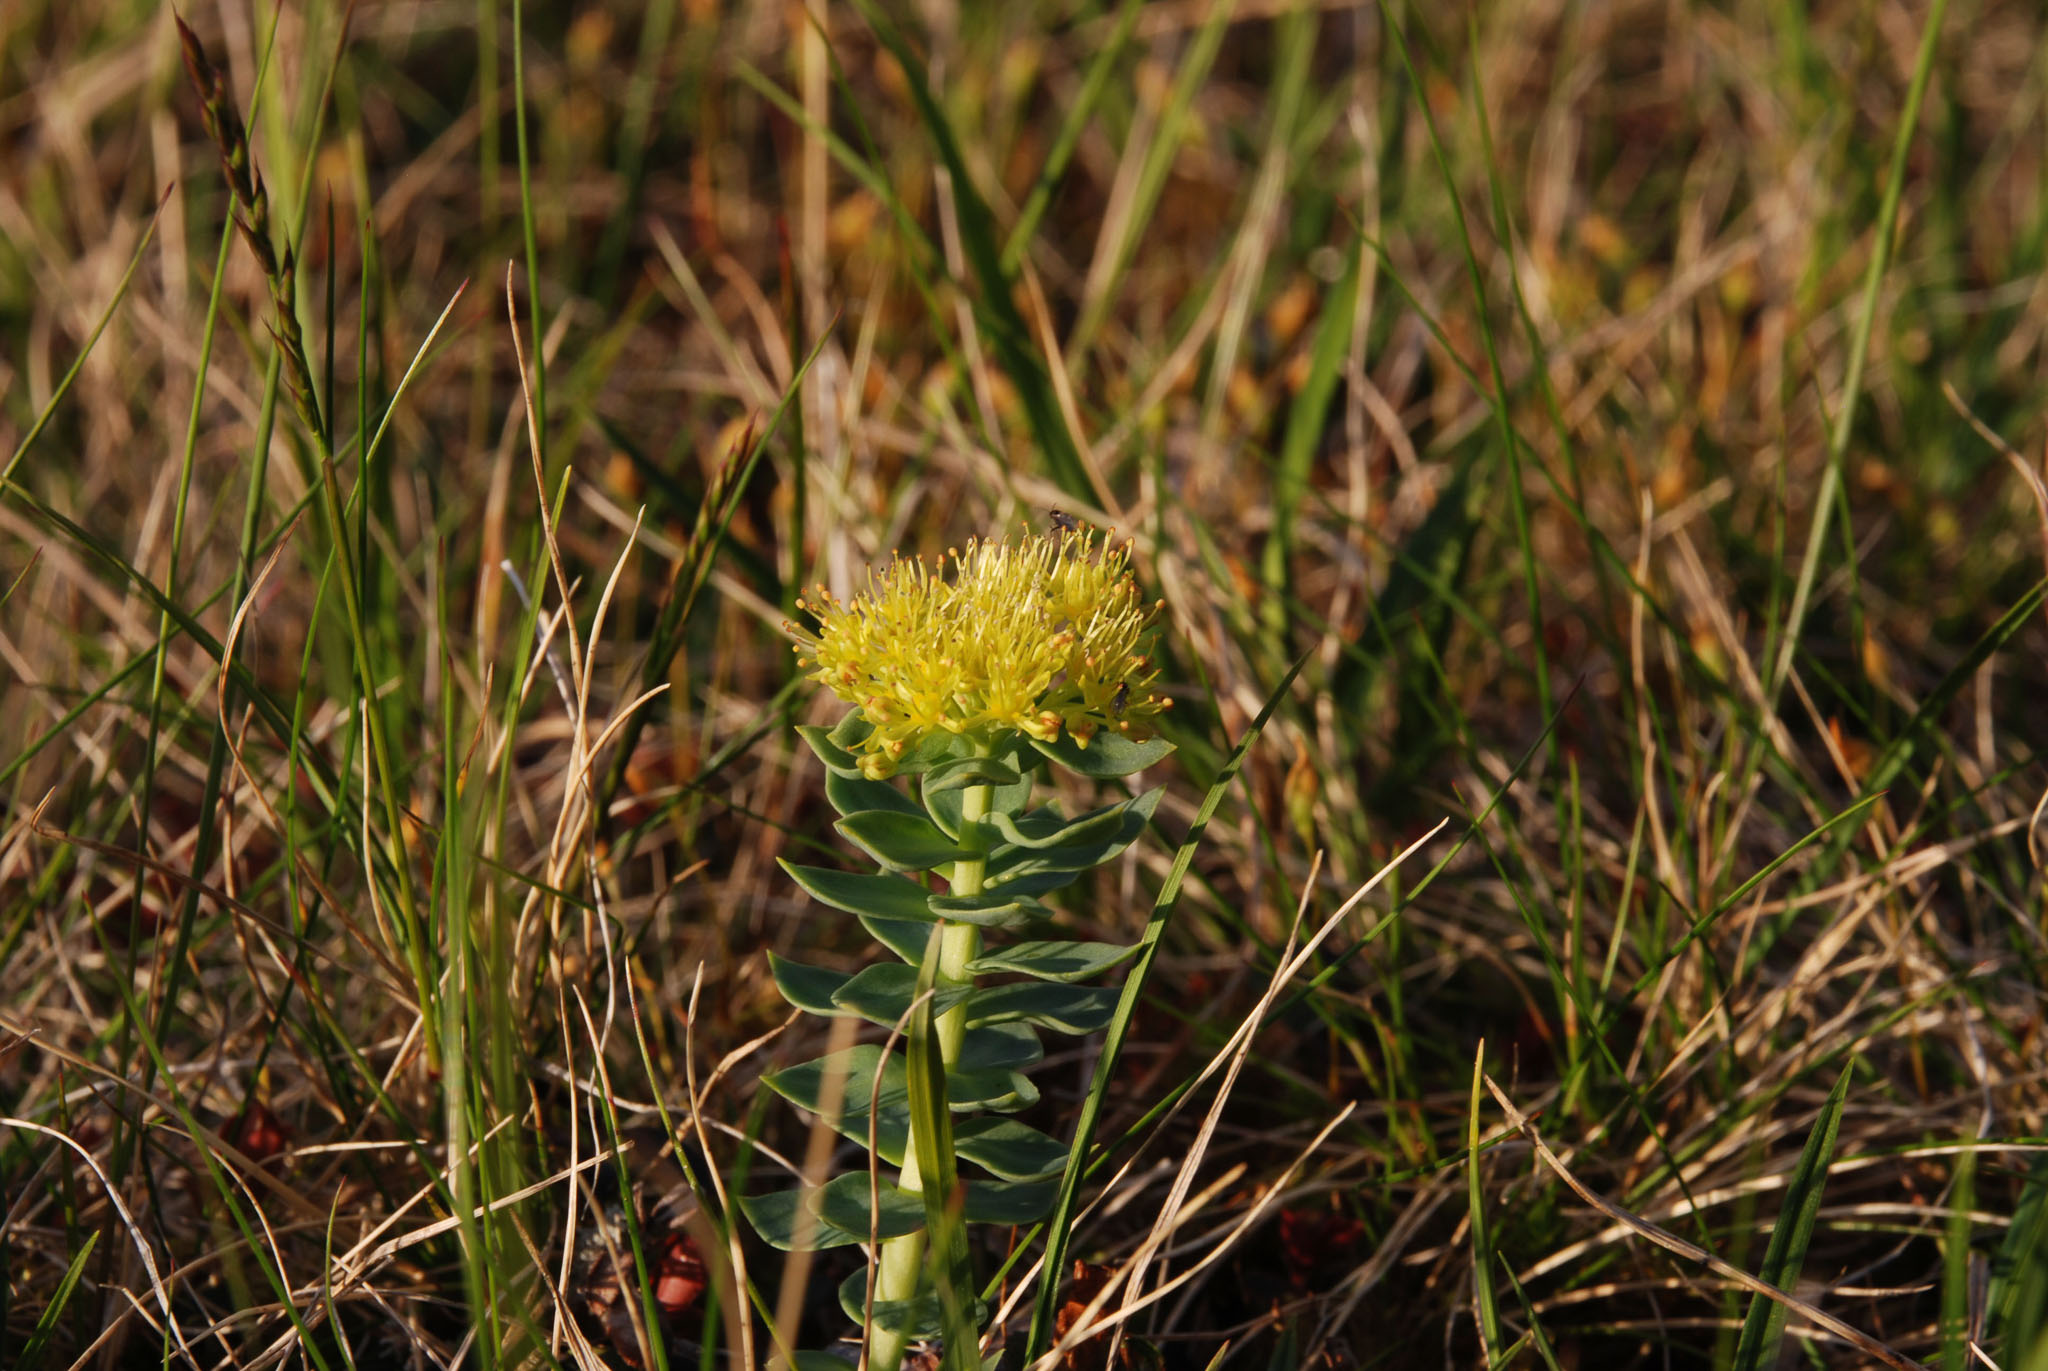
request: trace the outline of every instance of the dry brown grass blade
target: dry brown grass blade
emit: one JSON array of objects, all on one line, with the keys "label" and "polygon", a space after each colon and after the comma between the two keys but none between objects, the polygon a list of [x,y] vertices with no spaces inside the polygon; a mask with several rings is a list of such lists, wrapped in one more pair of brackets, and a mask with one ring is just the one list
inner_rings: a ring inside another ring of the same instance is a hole
[{"label": "dry brown grass blade", "polygon": [[1820,1328],[1846,1341],[1895,1371],[1929,1371],[1925,1366],[1890,1349],[1863,1332],[1787,1292],[1769,1284],[1667,1230],[1634,1215],[1598,1195],[1579,1180],[1544,1142],[1533,1121],[1522,1113],[1489,1075],[1485,1083],[1513,1127],[1524,1133],[1541,1160],[1586,1204],[1665,1250],[1702,1265],[1745,1290],[1776,1301]]},{"label": "dry brown grass blade", "polygon": [[[180,889],[192,889],[220,908],[264,932],[289,941],[293,936],[291,931],[225,891],[192,876],[190,872],[131,849],[41,825],[39,808],[28,831],[37,836],[147,871]],[[363,980],[417,1013],[416,1006],[398,979],[384,980],[369,972],[347,965],[332,951],[311,947],[309,954],[340,974]],[[352,921],[344,919],[359,944],[394,978],[401,975]]]},{"label": "dry brown grass blade", "polygon": [[150,1280],[151,1290],[165,1319],[165,1325],[175,1338],[186,1361],[196,1369],[200,1366],[187,1342],[171,1306],[163,1278],[146,1239],[132,1214],[120,1197],[119,1191],[87,1149],[62,1132],[31,1121],[10,1117],[0,1117],[0,1127],[9,1127],[47,1137],[77,1152],[84,1164],[100,1182],[111,1204],[133,1240],[136,1252]]},{"label": "dry brown grass blade", "polygon": [[[2004,455],[2025,484],[2035,503],[2040,529],[2044,562],[2048,562],[2048,481],[2009,444],[1970,409],[1952,383],[1945,379],[1942,383],[1943,393],[1951,405],[1987,443]],[[2038,837],[2043,816],[2048,813],[2048,790],[2044,790],[2031,813],[2027,834],[2029,854],[2037,870],[2044,869],[2045,857]]]},{"label": "dry brown grass blade", "polygon": [[[702,1108],[704,1096],[699,1089],[695,1061],[695,1028],[703,978],[701,962],[694,976],[684,1018],[684,1047],[685,1081],[689,1099],[689,1122],[706,1163],[706,1169],[717,1199],[720,1213],[728,1216],[728,1257],[736,1287],[742,1289],[748,1286],[747,1264],[734,1201],[725,1184],[707,1133]],[[743,1318],[736,1324],[740,1345],[737,1366],[740,1371],[754,1371],[758,1365],[752,1318]],[[719,1071],[726,1069],[722,1061]]]}]

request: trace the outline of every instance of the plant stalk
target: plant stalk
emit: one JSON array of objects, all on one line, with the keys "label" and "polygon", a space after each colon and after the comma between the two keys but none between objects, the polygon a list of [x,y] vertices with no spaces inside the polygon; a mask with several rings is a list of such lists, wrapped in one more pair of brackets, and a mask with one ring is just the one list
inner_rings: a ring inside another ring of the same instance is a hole
[{"label": "plant stalk", "polygon": [[[923,1270],[928,1235],[921,1229],[883,1243],[874,1288],[875,1304],[915,1299]],[[980,931],[976,925],[939,921],[933,935],[938,961],[935,983],[941,987],[968,983],[972,979],[966,967],[980,952]],[[907,1323],[891,1331],[869,1326],[865,1365],[869,1371],[898,1371],[909,1340]],[[937,1017],[936,1030],[943,1064],[949,1074],[958,1060],[965,1031],[968,1006],[964,1001]],[[905,1158],[899,1179],[900,1188],[917,1194],[922,1188],[916,1141],[920,1128],[936,1124],[920,1120],[913,1109],[906,1138]],[[950,889],[956,895],[980,894],[985,886],[986,858],[977,857],[953,863]],[[984,785],[964,790],[962,808],[962,838],[989,816],[993,789]]]}]

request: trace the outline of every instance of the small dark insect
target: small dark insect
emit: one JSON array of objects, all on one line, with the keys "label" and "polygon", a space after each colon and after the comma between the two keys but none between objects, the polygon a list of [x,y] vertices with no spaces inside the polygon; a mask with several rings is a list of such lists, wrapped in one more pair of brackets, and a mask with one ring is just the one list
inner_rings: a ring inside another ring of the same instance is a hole
[{"label": "small dark insect", "polygon": [[1078,534],[1081,530],[1081,523],[1076,517],[1060,509],[1056,508],[1049,511],[1048,519],[1053,531],[1058,534]]},{"label": "small dark insect", "polygon": [[1121,718],[1124,714],[1128,703],[1129,693],[1129,687],[1128,682],[1121,682],[1115,691],[1110,702],[1110,710],[1113,717]]}]

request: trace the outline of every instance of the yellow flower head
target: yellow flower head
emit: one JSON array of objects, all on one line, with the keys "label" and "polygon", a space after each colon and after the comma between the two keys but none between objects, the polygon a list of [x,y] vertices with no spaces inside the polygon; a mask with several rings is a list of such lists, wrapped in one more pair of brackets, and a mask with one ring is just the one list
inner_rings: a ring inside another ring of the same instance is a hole
[{"label": "yellow flower head", "polygon": [[1128,544],[1096,550],[1087,532],[1069,530],[996,542],[971,541],[965,551],[951,550],[935,570],[922,559],[897,559],[846,604],[823,590],[798,604],[819,621],[815,631],[789,623],[805,673],[860,709],[874,730],[862,746],[861,769],[878,778],[892,774],[902,756],[936,733],[966,735],[986,744],[1011,731],[1052,742],[1064,729],[1080,747],[1105,726],[1139,738],[1169,702],[1152,693],[1157,671],[1139,651],[1140,638],[1158,606],[1142,603],[1128,567]]}]

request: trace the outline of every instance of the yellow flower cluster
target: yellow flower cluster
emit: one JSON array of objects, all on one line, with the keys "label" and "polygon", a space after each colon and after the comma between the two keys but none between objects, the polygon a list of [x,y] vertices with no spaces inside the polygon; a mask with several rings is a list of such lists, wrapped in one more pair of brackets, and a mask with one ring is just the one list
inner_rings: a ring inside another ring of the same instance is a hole
[{"label": "yellow flower cluster", "polygon": [[935,570],[922,559],[897,559],[846,604],[820,587],[815,598],[797,603],[819,622],[815,631],[789,623],[805,673],[860,709],[873,728],[861,755],[862,770],[877,778],[891,775],[904,755],[937,732],[966,736],[991,744],[1009,730],[1050,742],[1064,729],[1080,747],[1104,726],[1138,737],[1169,702],[1151,692],[1157,672],[1139,652],[1140,637],[1158,606],[1142,603],[1128,567],[1128,544],[1097,551],[1084,531],[1060,530],[1049,536],[1027,535],[1019,541],[972,541],[964,552],[951,550]]}]

